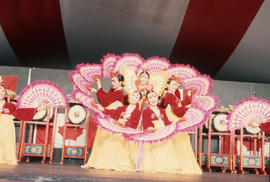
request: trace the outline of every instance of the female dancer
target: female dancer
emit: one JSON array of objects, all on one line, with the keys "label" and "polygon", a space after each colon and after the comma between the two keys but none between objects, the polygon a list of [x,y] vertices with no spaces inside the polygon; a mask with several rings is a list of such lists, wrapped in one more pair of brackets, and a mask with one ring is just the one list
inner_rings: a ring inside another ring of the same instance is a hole
[{"label": "female dancer", "polygon": [[[155,143],[153,144],[145,143],[143,149],[142,160],[139,167],[139,171],[155,173],[159,172],[168,173],[180,173],[182,169],[181,164],[173,144],[171,140],[167,140],[167,141]],[[154,92],[149,92],[146,96],[147,100],[150,106],[144,110],[143,115],[143,130],[151,132],[157,130],[167,125],[171,124],[166,115],[164,109],[162,109],[157,106],[158,102],[158,95]]]},{"label": "female dancer", "polygon": [[5,87],[1,86],[0,87],[0,164],[10,164],[15,165],[17,164],[16,153],[16,152],[15,130],[13,120],[13,116],[20,120],[27,121],[32,119],[37,110],[36,108],[30,108],[16,109],[16,107],[14,104],[6,102],[5,97],[6,91]]},{"label": "female dancer", "polygon": [[[181,95],[178,88],[179,86],[178,79],[175,77],[173,77],[169,79],[167,83],[167,88],[163,96],[159,106],[163,108],[166,108],[166,113],[170,120],[172,121],[176,121],[180,118],[178,117],[182,117],[190,106],[191,106],[192,96],[196,91],[195,89],[184,89],[182,97]],[[168,106],[169,104],[171,109],[168,108]]]},{"label": "female dancer", "polygon": [[[166,113],[169,118],[172,122],[177,121],[180,119],[183,119],[183,117],[188,108],[191,106],[192,102],[192,96],[196,91],[196,89],[185,89],[183,93],[182,100],[180,99],[181,97],[179,90],[178,91],[179,82],[177,78],[173,76],[167,83],[168,85],[167,91],[163,97],[160,105],[165,108],[166,108]],[[178,134],[172,138],[172,141],[179,157],[181,162],[186,165],[182,165],[182,169],[181,173],[197,174],[201,174],[202,173],[200,168],[197,162],[190,142],[190,138],[188,134],[186,133],[180,133]],[[171,106],[171,110],[169,109],[168,105],[170,105]]]},{"label": "female dancer", "polygon": [[[95,161],[91,163],[91,155],[88,164],[87,162],[87,167],[92,167],[98,169],[114,170],[125,171],[135,171],[135,162],[134,158],[135,158],[134,152],[130,152],[129,146],[133,147],[126,140],[121,134],[110,134],[112,135],[107,135],[107,137],[103,139],[99,152],[96,157]],[[116,109],[104,109],[101,105],[97,104],[97,108],[102,111],[113,119],[114,119],[117,124],[123,127],[130,127],[136,129],[140,118],[140,111],[138,105],[138,103],[141,98],[141,94],[139,92],[135,92],[129,96],[129,106],[125,105]]]}]

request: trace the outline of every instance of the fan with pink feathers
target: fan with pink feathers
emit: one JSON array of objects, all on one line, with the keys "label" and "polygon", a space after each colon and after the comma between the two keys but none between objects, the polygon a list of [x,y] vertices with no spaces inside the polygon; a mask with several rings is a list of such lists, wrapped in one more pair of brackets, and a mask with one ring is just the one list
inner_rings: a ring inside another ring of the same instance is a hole
[{"label": "fan with pink feathers", "polygon": [[260,98],[251,97],[243,100],[236,104],[236,105],[232,111],[231,111],[227,117],[228,122],[227,125],[229,129],[230,130],[234,130],[246,127],[247,126],[251,125],[255,127],[262,123],[270,122],[270,102],[267,100]]},{"label": "fan with pink feathers", "polygon": [[36,80],[38,81],[33,82],[25,88],[22,91],[19,96],[17,103],[17,108],[36,108],[42,103],[55,108],[67,108],[69,107],[68,100],[67,96],[66,96],[61,88],[56,84],[52,82],[44,80],[40,81],[41,80]]},{"label": "fan with pink feathers", "polygon": [[[95,118],[97,123],[103,128],[114,133],[123,133],[126,138],[138,142],[155,142],[168,139],[179,132],[185,132],[196,128],[204,124],[208,119],[210,115],[209,113],[215,109],[218,101],[215,95],[211,94],[211,90],[213,83],[212,79],[209,76],[200,74],[196,69],[188,65],[177,64],[175,65],[171,64],[166,58],[152,57],[145,60],[140,55],[132,53],[126,53],[121,56],[110,54],[105,55],[101,62],[103,64],[81,64],[77,66],[77,68],[70,73],[70,78],[72,82],[76,87],[76,90],[72,93],[73,98],[81,103],[89,109],[97,113]],[[146,70],[150,74],[149,84],[153,85],[153,89],[160,97],[162,94],[167,84],[168,78],[171,78],[173,75],[181,78],[182,83],[185,88],[195,88],[196,92],[193,98],[197,105],[192,106],[184,116],[183,116],[186,120],[182,122],[176,122],[172,125],[166,126],[161,130],[156,131],[155,133],[151,133],[139,131],[138,132],[130,128],[121,128],[118,126],[114,126],[114,122],[107,116],[103,116],[93,105],[95,104],[91,91],[91,86],[95,79],[93,78],[109,78],[112,71],[116,71],[120,73],[124,76],[124,91],[129,94],[137,90],[136,83],[141,72]]]}]

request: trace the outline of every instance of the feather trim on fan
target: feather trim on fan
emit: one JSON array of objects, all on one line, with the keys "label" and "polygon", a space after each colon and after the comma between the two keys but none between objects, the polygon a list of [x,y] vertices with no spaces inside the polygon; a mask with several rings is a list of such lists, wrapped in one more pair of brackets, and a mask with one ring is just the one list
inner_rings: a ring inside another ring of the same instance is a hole
[{"label": "feather trim on fan", "polygon": [[130,135],[138,134],[144,132],[139,130],[131,128],[124,128],[119,126],[115,124],[115,120],[111,118],[108,116],[102,117],[99,115],[95,114],[94,116],[95,120],[94,120],[101,128],[106,130],[112,133],[120,133]]},{"label": "feather trim on fan", "polygon": [[167,71],[167,73],[170,79],[173,75],[174,75],[181,78],[182,79],[188,79],[190,78],[199,76],[200,74],[195,68],[190,66],[191,65],[175,64],[177,65],[172,65]]},{"label": "feather trim on fan", "polygon": [[143,69],[147,69],[147,71],[150,75],[153,72],[165,71],[166,70],[169,68],[170,64],[166,58],[152,57],[150,58],[149,58],[143,63],[138,71],[138,75],[137,73],[138,77],[139,75],[142,71]]},{"label": "feather trim on fan", "polygon": [[71,94],[72,98],[77,101],[84,105],[84,106],[90,110],[91,110],[101,115],[103,115],[103,113],[99,110],[95,108],[92,104],[96,103],[95,102],[93,98],[84,94],[84,93],[77,89],[75,90],[73,90]]},{"label": "feather trim on fan", "polygon": [[216,107],[218,103],[218,98],[214,95],[208,95],[202,96],[194,95],[192,98],[192,102],[198,103],[197,104],[197,106],[201,109],[208,112],[212,112],[212,111],[217,108]]},{"label": "feather trim on fan", "polygon": [[43,81],[38,80],[34,82],[33,82],[29,85],[23,89],[19,96],[16,107],[19,108],[35,108],[39,106],[39,104],[46,102],[47,103],[51,106],[55,108],[69,108],[68,99],[66,95],[64,93],[61,87],[60,87],[56,84],[50,81],[42,80]]},{"label": "feather trim on fan", "polygon": [[109,54],[105,55],[101,61],[102,65],[102,74],[103,78],[110,78],[110,74],[112,70],[113,71],[114,68],[117,61],[120,57],[121,56],[117,56],[113,54]]},{"label": "feather trim on fan", "polygon": [[154,132],[145,132],[140,134],[130,135],[124,134],[124,136],[128,139],[132,141],[139,142],[147,143],[151,143],[160,142],[169,139],[177,133],[177,125],[174,123],[171,124],[166,126]]},{"label": "feather trim on fan", "polygon": [[254,123],[254,122],[258,124],[263,123],[270,122],[270,102],[264,99],[260,98],[251,97],[243,100],[236,104],[236,105],[232,111],[228,114],[227,118],[228,122],[227,125],[229,129],[229,130],[233,130],[242,128],[246,126],[250,123]]},{"label": "feather trim on fan", "polygon": [[200,76],[182,80],[182,83],[185,88],[193,88],[193,87],[197,89],[195,95],[207,95],[210,91],[212,87],[213,83],[213,81],[210,76],[204,75],[200,75]]},{"label": "feather trim on fan", "polygon": [[73,84],[80,90],[87,95],[91,97],[92,95],[92,93],[87,89],[87,85],[90,85],[90,83],[85,80],[80,73],[75,70],[73,70],[73,71],[69,73],[69,77]]},{"label": "feather trim on fan", "polygon": [[198,108],[193,106],[194,107],[189,108],[183,117],[187,119],[187,120],[183,122],[180,122],[176,125],[178,125],[178,131],[185,132],[192,130],[203,125],[208,120],[210,116],[210,112],[206,112]]},{"label": "feather trim on fan", "polygon": [[135,83],[137,79],[136,72],[135,68],[134,67],[130,67],[126,66],[122,69],[122,74],[124,77],[124,89],[128,95],[129,94],[130,94],[136,91],[137,89],[136,85]]},{"label": "feather trim on fan", "polygon": [[168,77],[166,72],[164,71],[161,71],[157,72],[152,72],[150,75],[149,84],[152,85],[153,85],[153,90],[159,95],[157,96],[161,96],[164,91],[164,90],[167,85]]},{"label": "feather trim on fan", "polygon": [[80,73],[85,80],[91,83],[92,82],[96,80],[93,80],[93,76],[96,75],[100,75],[100,77],[102,73],[102,69],[101,65],[95,64],[85,64],[83,63],[78,65],[77,64],[76,68],[78,72],[79,73]]},{"label": "feather trim on fan", "polygon": [[125,66],[134,67],[135,69],[139,69],[137,68],[142,64],[144,60],[139,54],[125,53],[124,53],[120,59],[116,62],[114,69],[114,71],[117,71],[122,72],[122,70]]}]

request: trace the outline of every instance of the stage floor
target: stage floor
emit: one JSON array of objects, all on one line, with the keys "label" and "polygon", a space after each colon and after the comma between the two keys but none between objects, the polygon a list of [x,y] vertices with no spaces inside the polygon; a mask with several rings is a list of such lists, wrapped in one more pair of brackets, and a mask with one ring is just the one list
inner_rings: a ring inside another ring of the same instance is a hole
[{"label": "stage floor", "polygon": [[175,181],[198,182],[249,182],[253,181],[262,182],[269,182],[269,176],[250,174],[240,175],[242,174],[233,174],[211,173],[206,172],[201,175],[190,175],[168,174],[150,174],[137,172],[125,172],[109,171],[89,169],[82,169],[77,165],[57,165],[30,163],[22,163],[16,166],[4,165],[0,165],[0,182],[7,181],[34,181],[38,182],[53,181],[108,181],[112,182],[123,181]]}]

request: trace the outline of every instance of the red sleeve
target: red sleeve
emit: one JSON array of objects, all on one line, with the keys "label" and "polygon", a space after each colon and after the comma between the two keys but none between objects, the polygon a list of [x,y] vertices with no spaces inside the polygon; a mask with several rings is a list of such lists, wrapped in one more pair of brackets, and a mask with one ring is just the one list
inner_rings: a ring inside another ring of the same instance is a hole
[{"label": "red sleeve", "polygon": [[112,89],[112,87],[108,93],[107,93],[102,89],[104,88],[102,88],[98,90],[96,94],[99,102],[103,107],[107,107],[108,106],[112,103],[116,101],[119,101],[123,103],[124,95],[122,90],[113,91]]},{"label": "red sleeve", "polygon": [[121,106],[123,107],[119,107],[116,109],[106,109],[104,110],[104,114],[108,115],[112,118],[116,120],[118,120],[120,118],[121,114],[124,110],[126,106]]},{"label": "red sleeve", "polygon": [[125,122],[125,126],[136,129],[139,123],[140,118],[141,114],[138,108],[136,108],[132,113],[130,117],[126,123]]},{"label": "red sleeve", "polygon": [[2,113],[8,114],[12,114],[13,115],[16,109],[16,106],[14,104],[10,103],[5,103],[3,107],[3,109],[9,109],[6,111],[2,111]]},{"label": "red sleeve", "polygon": [[21,109],[17,109],[14,113],[14,115],[13,113],[14,117],[20,120],[24,121],[28,121],[32,120],[36,112],[36,108],[19,108]]},{"label": "red sleeve", "polygon": [[179,89],[176,89],[175,94],[176,98],[177,96],[179,100],[181,97]]},{"label": "red sleeve", "polygon": [[166,101],[166,94],[161,100],[158,106],[161,108],[166,108],[167,106],[167,105],[165,101]]},{"label": "red sleeve", "polygon": [[176,97],[172,94],[168,94],[167,99],[167,103],[171,105],[172,112],[176,115],[176,116],[181,117],[185,114],[186,110],[186,108],[184,104],[183,103],[181,107],[180,108],[177,102]]},{"label": "red sleeve", "polygon": [[270,122],[266,122],[268,123],[264,123],[260,124],[260,128],[267,134],[270,134]]},{"label": "red sleeve", "polygon": [[164,123],[165,126],[172,124],[171,123],[167,117],[164,109],[160,109],[160,113],[162,114],[162,119]]},{"label": "red sleeve", "polygon": [[150,109],[148,108],[144,110],[143,115],[143,122],[142,120],[143,125],[143,129],[148,129],[149,127],[153,127],[154,129],[154,124],[152,122],[151,116],[152,114]]},{"label": "red sleeve", "polygon": [[188,95],[189,89],[184,89],[183,94],[183,98],[182,105],[186,105],[184,106],[191,104],[192,100],[192,95],[188,96],[190,95]]}]

